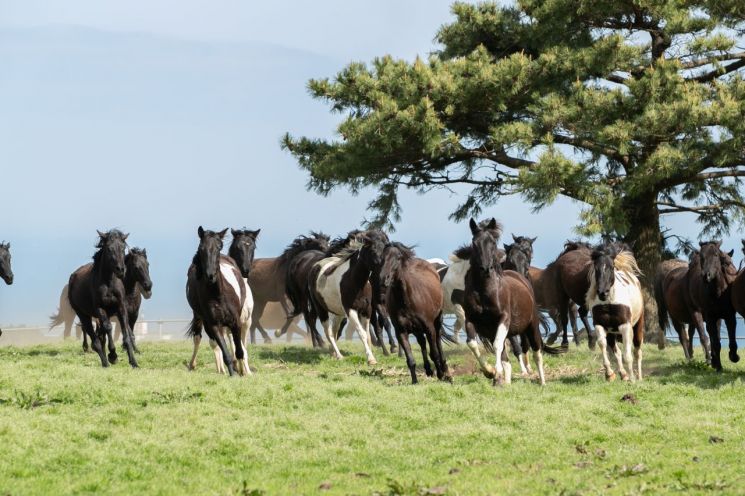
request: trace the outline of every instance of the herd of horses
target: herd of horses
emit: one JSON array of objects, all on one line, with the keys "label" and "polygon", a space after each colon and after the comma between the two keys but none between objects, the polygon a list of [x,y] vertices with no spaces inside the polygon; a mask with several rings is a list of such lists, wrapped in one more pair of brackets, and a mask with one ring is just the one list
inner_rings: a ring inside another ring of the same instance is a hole
[{"label": "herd of horses", "polygon": [[[193,314],[187,333],[195,346],[188,367],[194,370],[203,333],[208,337],[218,373],[250,375],[247,348],[258,330],[266,340],[271,340],[261,323],[266,308],[280,308],[283,319],[274,336],[278,337],[294,327],[302,315],[312,347],[328,347],[335,358],[344,358],[336,342],[344,325],[360,335],[368,365],[377,364],[373,351],[379,346],[386,355],[397,351],[405,356],[413,384],[417,382],[416,364],[409,340],[412,335],[420,346],[426,375],[449,381],[453,380],[442,346],[443,341],[457,343],[461,329],[482,373],[497,384],[510,383],[512,372],[507,347],[508,342],[524,376],[533,373],[527,351],[531,350],[540,384],[546,384],[542,353],[563,354],[569,346],[568,327],[572,326],[574,343],[580,342],[576,321],[579,317],[587,330],[589,348],[600,347],[607,380],[617,377],[609,359],[614,356],[619,374],[625,380],[642,379],[642,346],[644,339],[644,303],[639,269],[629,247],[616,241],[595,245],[569,240],[555,260],[543,269],[531,265],[535,238],[513,235],[513,243],[499,244],[503,228],[494,218],[469,224],[471,240],[453,252],[448,263],[438,259],[419,259],[412,248],[391,240],[382,230],[355,230],[333,240],[319,231],[296,237],[277,258],[253,258],[260,230],[232,229],[227,255],[222,253],[228,230],[212,231],[198,227],[199,242],[187,274],[186,295]],[[93,261],[74,270],[63,290],[58,313],[52,316],[52,326],[65,322],[68,337],[73,315],[78,317],[84,335],[83,348],[98,353],[103,368],[118,361],[112,322],[116,319],[130,366],[137,367],[137,349],[133,332],[143,298],[151,298],[152,288],[146,250],[126,246],[127,235],[116,229],[99,233]],[[732,260],[733,252],[722,251],[720,242],[702,242],[688,260],[667,260],[660,265],[653,279],[660,326],[665,330],[670,319],[688,359],[693,355],[693,336],[697,330],[708,362],[721,372],[719,325],[724,321],[728,331],[731,362],[739,361],[735,336],[736,314],[745,315],[745,271],[738,271]],[[13,283],[9,243],[0,243],[0,275],[8,285]],[[548,331],[548,317],[554,321],[557,331],[544,343],[542,329]],[[447,332],[442,322],[445,314],[456,317],[452,333]],[[483,353],[481,346],[496,358],[493,366]],[[549,345],[561,336],[561,347]]]}]

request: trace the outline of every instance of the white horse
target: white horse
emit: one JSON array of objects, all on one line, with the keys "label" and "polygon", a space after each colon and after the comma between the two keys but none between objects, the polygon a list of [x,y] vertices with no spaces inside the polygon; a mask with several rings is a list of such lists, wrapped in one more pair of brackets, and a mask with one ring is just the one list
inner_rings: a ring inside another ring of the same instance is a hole
[{"label": "white horse", "polygon": [[[634,257],[630,251],[613,244],[609,244],[596,249],[592,255],[593,263],[588,274],[590,287],[586,295],[586,306],[592,313],[593,321],[598,337],[598,343],[602,351],[603,363],[607,380],[611,381],[616,378],[608,356],[609,352],[616,356],[619,372],[623,380],[629,380],[642,379],[642,348],[644,333],[644,304],[639,278],[640,272]],[[617,334],[623,341],[624,346],[623,361],[617,341]],[[632,340],[635,351],[632,358]],[[629,374],[624,367],[624,360]]]}]

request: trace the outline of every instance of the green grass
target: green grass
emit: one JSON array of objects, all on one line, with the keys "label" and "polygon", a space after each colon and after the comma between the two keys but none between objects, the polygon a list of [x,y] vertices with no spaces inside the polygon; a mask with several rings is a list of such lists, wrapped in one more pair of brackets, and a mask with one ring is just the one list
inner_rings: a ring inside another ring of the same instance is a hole
[{"label": "green grass", "polygon": [[[679,347],[661,352],[649,345],[645,350],[645,382],[634,384],[604,382],[598,355],[575,347],[567,356],[547,358],[548,385],[544,388],[517,377],[511,386],[496,388],[474,371],[474,362],[465,348],[450,348],[447,355],[456,375],[452,385],[426,379],[412,387],[403,358],[379,356],[380,365],[368,368],[358,347],[344,342],[345,361],[333,361],[328,354],[297,346],[256,346],[249,351],[254,377],[230,379],[215,373],[209,346],[202,346],[199,370],[189,373],[184,366],[191,352],[189,343],[141,344],[140,369],[131,371],[125,361],[103,371],[95,355],[81,353],[78,343],[55,346],[0,349],[0,494],[9,494],[421,494],[532,494],[743,493],[745,485],[741,456],[745,437],[745,366],[726,363],[726,373],[718,375],[699,362],[685,364]],[[627,392],[636,396],[636,404],[620,400]]]}]

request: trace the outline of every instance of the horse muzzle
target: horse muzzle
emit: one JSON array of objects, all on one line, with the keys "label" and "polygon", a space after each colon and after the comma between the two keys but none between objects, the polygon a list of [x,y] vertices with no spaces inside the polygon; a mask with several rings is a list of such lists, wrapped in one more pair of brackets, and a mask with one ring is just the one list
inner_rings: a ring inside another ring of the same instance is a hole
[{"label": "horse muzzle", "polygon": [[14,276],[11,272],[11,274],[5,275],[2,277],[6,284],[11,286],[14,280]]}]

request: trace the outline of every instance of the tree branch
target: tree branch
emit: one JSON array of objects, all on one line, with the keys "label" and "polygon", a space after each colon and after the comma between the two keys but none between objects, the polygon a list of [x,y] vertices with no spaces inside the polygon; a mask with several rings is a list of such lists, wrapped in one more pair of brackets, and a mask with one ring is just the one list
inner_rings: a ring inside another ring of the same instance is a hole
[{"label": "tree branch", "polygon": [[713,80],[724,75],[731,73],[745,66],[745,58],[736,61],[722,67],[719,67],[701,75],[692,78],[688,78],[689,81],[708,82]]},{"label": "tree branch", "polygon": [[745,52],[739,52],[735,53],[730,53],[703,58],[683,63],[681,65],[683,69],[691,69],[704,66],[715,63],[715,62],[728,61],[739,59],[745,59]]}]

